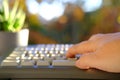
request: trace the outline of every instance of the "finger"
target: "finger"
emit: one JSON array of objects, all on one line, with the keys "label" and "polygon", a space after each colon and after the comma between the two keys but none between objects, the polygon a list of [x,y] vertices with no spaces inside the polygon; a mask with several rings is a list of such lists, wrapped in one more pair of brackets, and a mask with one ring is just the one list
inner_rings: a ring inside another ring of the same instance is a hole
[{"label": "finger", "polygon": [[[118,65],[116,66],[112,66],[114,65],[109,63],[110,61],[110,60],[104,58],[97,55],[93,53],[89,54],[79,57],[81,58],[75,62],[77,63],[75,64],[76,66],[77,67],[81,69],[86,69],[93,68],[105,71],[110,72],[119,72],[119,70],[120,70]],[[114,64],[116,62],[115,60]],[[112,63],[112,60],[111,62]]]},{"label": "finger", "polygon": [[76,61],[76,66],[79,68],[83,69],[96,68],[98,64],[99,58],[93,53],[88,53],[90,54],[86,54],[80,57],[80,59]]},{"label": "finger", "polygon": [[95,43],[89,40],[90,41],[85,41],[75,45],[70,48],[69,49],[67,52],[66,56],[69,57],[74,57],[74,55],[78,54],[82,54],[90,52],[94,52],[96,48]]}]

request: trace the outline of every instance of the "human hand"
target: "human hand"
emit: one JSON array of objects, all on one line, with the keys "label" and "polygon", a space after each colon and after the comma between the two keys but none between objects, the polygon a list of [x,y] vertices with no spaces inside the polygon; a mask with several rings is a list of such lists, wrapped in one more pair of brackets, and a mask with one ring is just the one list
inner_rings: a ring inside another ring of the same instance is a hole
[{"label": "human hand", "polygon": [[85,41],[82,42],[71,47],[68,51],[66,55],[68,57],[73,57],[77,54],[81,54],[81,57],[77,60],[75,65],[80,68],[83,69],[95,68],[98,69],[103,70],[109,72],[116,72],[116,73],[120,72],[120,34],[118,31],[118,33],[102,34],[93,35],[89,40]]}]

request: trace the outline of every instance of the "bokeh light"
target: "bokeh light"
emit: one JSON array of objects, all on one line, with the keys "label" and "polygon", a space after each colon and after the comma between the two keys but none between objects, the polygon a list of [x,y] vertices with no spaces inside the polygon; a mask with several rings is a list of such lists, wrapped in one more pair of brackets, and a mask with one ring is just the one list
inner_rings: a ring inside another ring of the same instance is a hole
[{"label": "bokeh light", "polygon": [[59,17],[63,15],[65,10],[65,8],[67,4],[67,3],[74,4],[79,4],[80,6],[84,11],[85,12],[91,12],[96,10],[100,8],[102,4],[102,0],[51,0],[53,1],[49,0],[42,0],[41,2],[37,2],[37,0],[26,0],[27,5],[28,9],[31,14],[37,14],[41,17],[47,21],[49,21]]},{"label": "bokeh light", "polygon": [[44,2],[40,3],[39,8],[39,15],[43,18],[48,21],[61,16],[62,15],[63,15],[65,7],[64,7],[62,3],[59,3],[59,2],[55,0],[54,2],[50,4],[46,2]]},{"label": "bokeh light", "polygon": [[81,0],[82,4],[83,3],[81,7],[82,7],[85,12],[91,12],[95,11],[101,7],[103,2],[103,0]]}]

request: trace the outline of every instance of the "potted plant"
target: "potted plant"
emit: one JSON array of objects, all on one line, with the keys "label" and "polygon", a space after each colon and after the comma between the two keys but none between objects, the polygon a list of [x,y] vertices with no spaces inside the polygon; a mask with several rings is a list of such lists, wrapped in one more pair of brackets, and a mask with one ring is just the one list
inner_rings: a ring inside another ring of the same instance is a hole
[{"label": "potted plant", "polygon": [[7,52],[18,46],[26,46],[28,45],[28,41],[29,31],[28,29],[23,29],[24,27],[25,17],[26,17],[25,13],[22,9],[18,7],[19,5],[19,1],[17,0],[15,0],[15,2],[12,8],[12,10],[9,6],[9,1],[7,0],[2,0],[2,6],[0,8],[0,54],[4,53],[2,52]]}]

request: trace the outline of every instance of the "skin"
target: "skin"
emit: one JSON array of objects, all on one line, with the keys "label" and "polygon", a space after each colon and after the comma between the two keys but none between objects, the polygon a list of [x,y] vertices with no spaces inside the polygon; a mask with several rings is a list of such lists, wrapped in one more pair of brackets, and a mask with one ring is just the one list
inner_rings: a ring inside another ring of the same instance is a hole
[{"label": "skin", "polygon": [[87,40],[82,42],[75,45],[70,48],[69,49],[66,55],[68,57],[73,57],[77,54],[81,54],[81,57],[77,60],[75,65],[79,68],[84,69],[94,68],[109,72],[120,73],[120,32],[116,33],[102,34],[98,34],[94,35]]}]

